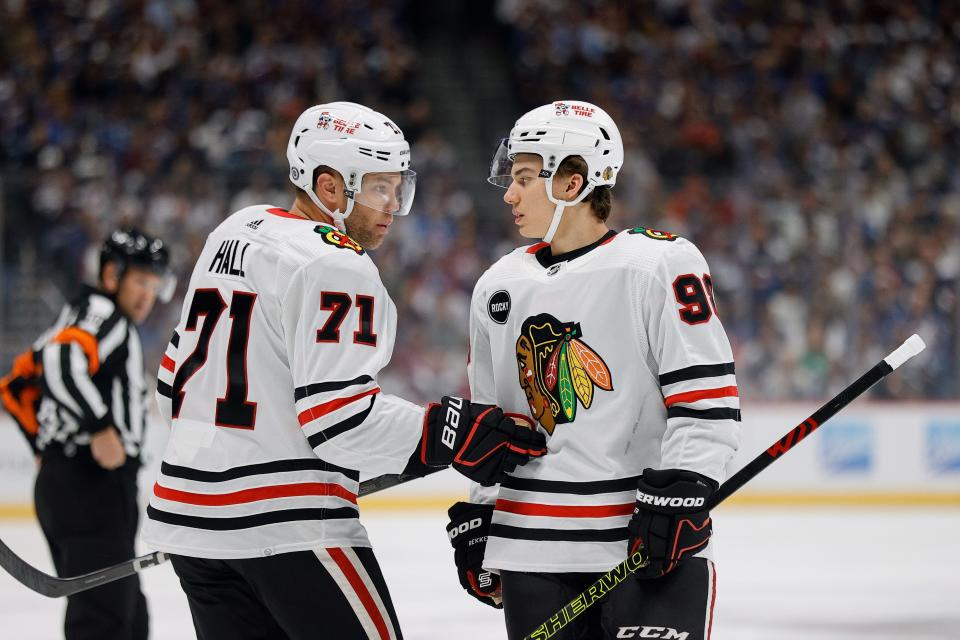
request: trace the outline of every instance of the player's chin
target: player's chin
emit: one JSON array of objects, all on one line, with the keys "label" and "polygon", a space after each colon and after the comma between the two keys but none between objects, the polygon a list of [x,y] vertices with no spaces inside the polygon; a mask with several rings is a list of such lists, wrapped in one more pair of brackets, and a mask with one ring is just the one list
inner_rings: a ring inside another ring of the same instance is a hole
[{"label": "player's chin", "polygon": [[547,230],[542,230],[535,227],[535,226],[525,222],[526,221],[521,221],[518,226],[518,231],[522,237],[532,239],[539,239],[543,237]]},{"label": "player's chin", "polygon": [[383,242],[387,234],[387,230],[378,226],[374,232],[367,235],[368,236],[362,244],[365,249],[373,250],[378,248]]}]

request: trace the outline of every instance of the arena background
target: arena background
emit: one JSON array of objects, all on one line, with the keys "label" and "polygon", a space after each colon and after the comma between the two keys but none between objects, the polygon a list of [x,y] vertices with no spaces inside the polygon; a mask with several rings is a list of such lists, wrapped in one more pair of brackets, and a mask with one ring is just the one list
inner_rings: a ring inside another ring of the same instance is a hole
[{"label": "arena background", "polygon": [[[849,0],[797,2],[663,0],[636,2],[501,0],[494,2],[335,0],[326,2],[193,0],[0,1],[0,363],[7,363],[50,323],[63,301],[90,272],[104,233],[122,223],[137,224],[169,242],[182,290],[207,233],[232,211],[251,203],[291,204],[284,150],[292,121],[308,105],[346,98],[391,115],[410,140],[418,184],[413,213],[398,221],[374,259],[399,309],[399,333],[393,361],[380,380],[384,389],[421,402],[465,387],[467,309],[473,284],[488,265],[521,243],[498,191],[484,182],[490,157],[518,114],[553,99],[584,99],[604,107],[619,124],[627,154],[614,194],[613,228],[644,226],[671,231],[695,241],[711,264],[721,318],[734,347],[745,437],[734,471],[914,332],[923,336],[928,349],[750,485],[717,515],[732,522],[719,542],[730,545],[727,619],[721,591],[716,638],[960,638],[960,581],[947,542],[960,534],[960,36],[960,3]],[[37,563],[49,562],[31,516],[33,461],[7,417],[0,424],[0,538],[14,537]],[[451,472],[360,503],[382,530],[442,531],[443,511],[464,488]],[[438,617],[421,606],[426,593],[411,586],[409,638],[441,637],[442,624],[500,624],[460,596],[441,536],[436,570],[450,584],[444,597],[465,613]],[[22,639],[55,637],[56,615],[33,636],[17,622],[40,609],[31,593],[0,575],[0,615]],[[141,333],[153,371],[181,307],[179,298],[156,310]],[[769,619],[797,619],[811,589],[820,594],[827,622],[777,628]],[[815,578],[839,567],[861,577],[826,590]],[[186,637],[190,614],[175,607],[167,618],[186,616],[176,632],[155,626],[155,637]],[[152,465],[163,452],[164,427],[155,424],[148,441]],[[177,597],[174,583],[164,583],[150,601]],[[146,490],[152,485],[153,466],[140,478]],[[784,564],[770,580],[771,555]]]}]

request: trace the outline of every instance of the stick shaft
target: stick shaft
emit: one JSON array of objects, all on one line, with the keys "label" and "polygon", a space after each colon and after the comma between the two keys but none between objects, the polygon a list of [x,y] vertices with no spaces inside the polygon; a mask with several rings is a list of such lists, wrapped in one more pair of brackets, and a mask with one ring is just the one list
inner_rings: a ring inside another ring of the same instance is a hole
[{"label": "stick shaft", "polygon": [[867,372],[819,408],[812,414],[783,437],[724,482],[708,503],[707,508],[711,509],[726,499],[815,430],[893,370],[885,361],[881,361]]},{"label": "stick shaft", "polygon": [[[712,509],[726,499],[824,423],[888,374],[894,370],[886,361],[881,361],[823,405],[805,420],[723,483],[707,503],[707,508]],[[602,576],[582,593],[567,604],[527,636],[523,640],[547,640],[553,637],[572,620],[598,601],[645,563],[644,552],[640,550],[631,555],[613,569]]]}]

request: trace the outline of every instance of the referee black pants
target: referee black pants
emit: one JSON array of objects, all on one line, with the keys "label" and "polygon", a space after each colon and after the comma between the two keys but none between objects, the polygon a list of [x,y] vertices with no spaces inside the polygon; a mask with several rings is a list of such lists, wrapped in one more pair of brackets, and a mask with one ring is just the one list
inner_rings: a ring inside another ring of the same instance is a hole
[{"label": "referee black pants", "polygon": [[[83,448],[74,458],[57,453],[44,455],[35,486],[35,501],[37,514],[59,577],[72,577],[106,567],[135,557],[134,544],[138,521],[136,467],[130,466],[113,471],[103,470]],[[145,597],[141,591],[138,576],[132,576],[68,597],[64,627],[66,640],[146,640],[148,633],[148,616]]]},{"label": "referee black pants", "polygon": [[188,599],[198,640],[402,640],[395,610],[375,556],[369,547],[330,547],[257,558],[225,560],[207,559],[173,555],[171,561]]}]

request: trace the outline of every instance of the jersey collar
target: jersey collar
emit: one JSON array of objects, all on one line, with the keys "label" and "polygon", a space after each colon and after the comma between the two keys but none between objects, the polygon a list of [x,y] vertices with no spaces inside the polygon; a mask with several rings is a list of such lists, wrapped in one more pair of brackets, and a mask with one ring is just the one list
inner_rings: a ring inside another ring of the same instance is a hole
[{"label": "jersey collar", "polygon": [[542,267],[546,268],[559,263],[572,260],[582,256],[612,240],[617,234],[617,230],[611,229],[596,241],[590,244],[562,254],[552,255],[550,244],[544,243],[534,252],[534,256]]}]

